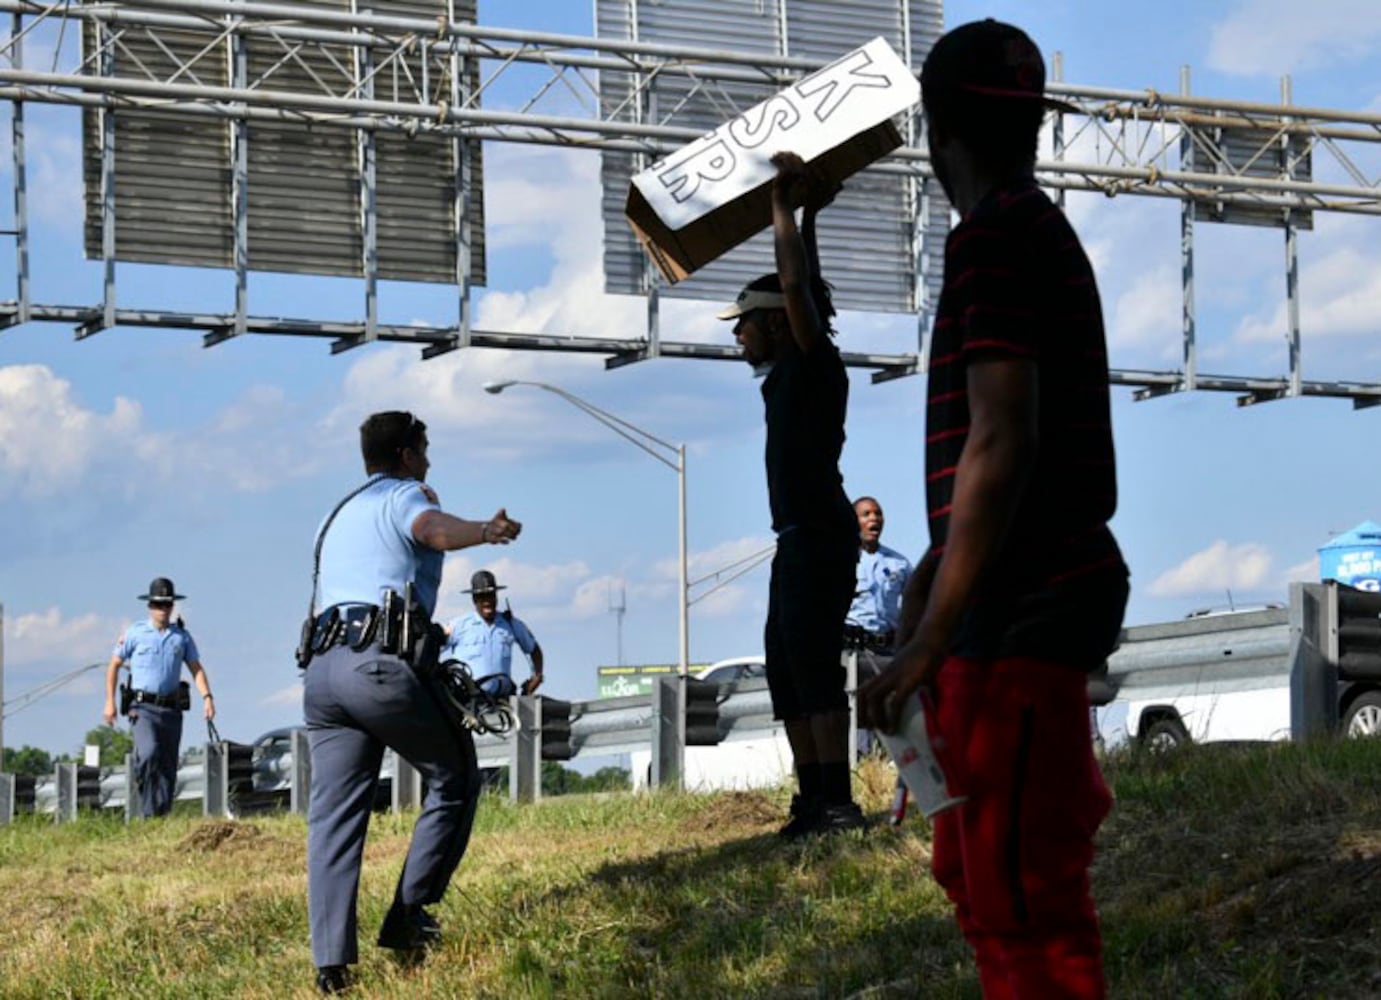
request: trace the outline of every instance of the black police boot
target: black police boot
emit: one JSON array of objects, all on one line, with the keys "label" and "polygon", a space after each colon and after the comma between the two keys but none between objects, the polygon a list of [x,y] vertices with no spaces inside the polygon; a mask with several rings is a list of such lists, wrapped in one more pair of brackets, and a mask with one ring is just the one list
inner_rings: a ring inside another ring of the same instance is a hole
[{"label": "black police boot", "polygon": [[381,926],[377,942],[380,947],[406,951],[423,949],[439,943],[441,936],[440,924],[420,905],[408,905],[394,901]]},{"label": "black police boot", "polygon": [[324,994],[337,994],[349,990],[353,984],[346,966],[325,966],[318,968],[316,976],[316,984],[319,991]]}]

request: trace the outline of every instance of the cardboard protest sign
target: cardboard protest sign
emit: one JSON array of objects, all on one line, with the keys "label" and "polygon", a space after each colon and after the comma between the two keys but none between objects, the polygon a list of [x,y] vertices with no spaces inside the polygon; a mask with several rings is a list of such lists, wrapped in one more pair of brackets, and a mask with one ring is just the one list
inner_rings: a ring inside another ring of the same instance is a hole
[{"label": "cardboard protest sign", "polygon": [[919,102],[919,81],[881,36],[791,86],[656,163],[633,178],[625,212],[640,241],[668,282],[673,284],[771,224],[770,183],[776,172],[769,159],[778,151],[791,150],[839,182],[900,146],[903,140],[891,119]]}]

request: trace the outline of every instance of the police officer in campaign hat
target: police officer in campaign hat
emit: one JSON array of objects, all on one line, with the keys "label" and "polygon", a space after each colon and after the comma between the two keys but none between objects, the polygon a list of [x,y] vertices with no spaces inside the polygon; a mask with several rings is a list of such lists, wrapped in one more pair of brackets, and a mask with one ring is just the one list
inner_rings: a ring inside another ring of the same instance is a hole
[{"label": "police officer in campaign hat", "polygon": [[479,788],[475,751],[469,732],[456,724],[434,683],[443,631],[431,623],[446,551],[515,539],[522,527],[501,509],[487,521],[467,520],[444,513],[425,480],[429,467],[426,425],[407,411],[373,413],[360,427],[361,450],[369,479],[339,502],[318,528],[313,573],[313,613],[305,624],[297,659],[304,668],[304,710],[312,758],[308,845],[308,889],[312,952],[320,990],[335,993],[351,985],[347,967],[357,961],[356,903],[365,836],[384,750],[389,746],[419,772],[426,786],[424,803],[394,896],[376,940],[381,947],[411,952],[439,941],[440,925],[423,907],[439,902],[467,846]]},{"label": "police officer in campaign hat", "polygon": [[472,594],[475,611],[453,619],[447,628],[447,640],[442,653],[443,659],[454,658],[465,663],[481,689],[495,697],[509,697],[519,690],[512,678],[512,649],[515,644],[529,657],[532,674],[521,686],[523,695],[533,694],[543,681],[543,651],[525,622],[513,615],[509,608],[502,612],[497,611],[497,591],[507,588],[498,584],[495,575],[487,570],[479,570],[472,575],[470,588],[461,592]]},{"label": "police officer in campaign hat", "polygon": [[171,809],[174,797],[182,726],[182,712],[190,706],[190,696],[179,675],[185,663],[202,699],[204,716],[209,722],[215,715],[214,701],[195,641],[179,621],[170,621],[175,601],[182,600],[170,578],[157,577],[150,584],[147,593],[140,596],[149,609],[149,619],[131,624],[117,641],[107,671],[103,721],[112,726],[117,715],[116,687],[119,668],[127,663],[131,675],[120,713],[129,715],[133,725],[135,774],[140,798],[140,816],[165,816]]},{"label": "police officer in campaign hat", "polygon": [[[912,566],[905,556],[880,542],[885,520],[880,503],[870,495],[855,500],[854,509],[858,520],[860,553],[856,568],[856,588],[844,628],[845,648],[856,657],[858,684],[876,676],[888,664],[893,651],[903,592]],[[860,752],[867,752],[871,746],[871,733],[860,730]]]}]

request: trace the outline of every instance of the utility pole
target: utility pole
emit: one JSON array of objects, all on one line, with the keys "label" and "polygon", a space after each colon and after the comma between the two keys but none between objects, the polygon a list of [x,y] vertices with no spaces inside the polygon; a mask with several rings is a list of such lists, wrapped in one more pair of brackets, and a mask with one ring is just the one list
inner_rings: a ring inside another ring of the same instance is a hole
[{"label": "utility pole", "polygon": [[608,586],[608,610],[616,615],[616,632],[617,654],[616,665],[622,666],[624,662],[622,638],[623,626],[623,619],[626,612],[626,590],[624,582],[620,580],[620,598],[616,605],[612,596],[612,581]]}]

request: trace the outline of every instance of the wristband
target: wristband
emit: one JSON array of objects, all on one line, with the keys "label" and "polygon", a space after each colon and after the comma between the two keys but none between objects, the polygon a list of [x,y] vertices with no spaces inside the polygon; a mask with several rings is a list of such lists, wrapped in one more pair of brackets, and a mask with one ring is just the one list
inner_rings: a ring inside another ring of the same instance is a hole
[{"label": "wristband", "polygon": [[489,527],[489,522],[482,522],[481,531],[481,543],[489,543],[488,531]]}]

